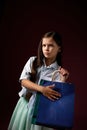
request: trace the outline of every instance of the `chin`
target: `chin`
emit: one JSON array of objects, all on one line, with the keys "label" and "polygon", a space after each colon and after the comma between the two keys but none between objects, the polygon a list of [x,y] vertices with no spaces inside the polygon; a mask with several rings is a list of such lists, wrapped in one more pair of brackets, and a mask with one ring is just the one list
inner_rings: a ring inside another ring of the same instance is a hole
[{"label": "chin", "polygon": [[49,56],[45,55],[45,58],[51,58]]}]

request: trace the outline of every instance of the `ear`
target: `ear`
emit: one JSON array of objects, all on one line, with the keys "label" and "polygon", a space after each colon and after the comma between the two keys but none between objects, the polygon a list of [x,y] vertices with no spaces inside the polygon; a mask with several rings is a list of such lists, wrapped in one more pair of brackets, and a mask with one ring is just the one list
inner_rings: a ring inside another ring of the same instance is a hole
[{"label": "ear", "polygon": [[59,47],[59,52],[61,52],[61,47]]}]

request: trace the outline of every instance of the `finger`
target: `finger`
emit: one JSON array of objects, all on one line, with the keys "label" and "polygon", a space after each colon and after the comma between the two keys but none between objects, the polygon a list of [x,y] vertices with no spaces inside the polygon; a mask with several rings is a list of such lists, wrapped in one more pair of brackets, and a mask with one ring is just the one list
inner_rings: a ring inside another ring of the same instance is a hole
[{"label": "finger", "polygon": [[47,97],[49,98],[48,99],[52,100],[53,101],[60,99],[59,98],[52,95]]},{"label": "finger", "polygon": [[62,73],[62,67],[59,67],[58,70],[59,73]]},{"label": "finger", "polygon": [[61,66],[59,66],[58,71],[62,70],[61,69]]},{"label": "finger", "polygon": [[51,95],[51,98],[55,100],[59,99],[59,97],[57,96]]},{"label": "finger", "polygon": [[61,94],[58,92],[54,90],[52,92],[51,90],[51,95],[58,96],[56,97],[61,97]]},{"label": "finger", "polygon": [[58,92],[52,89],[53,88],[55,87],[55,84],[52,85],[48,87],[51,88],[50,93],[56,96],[62,97],[60,96],[62,95]]},{"label": "finger", "polygon": [[53,89],[55,86],[55,84],[48,86],[49,88]]},{"label": "finger", "polygon": [[52,101],[56,101],[51,97],[46,97]]},{"label": "finger", "polygon": [[70,73],[66,70],[62,68],[59,70],[59,74],[60,73],[64,76],[70,75],[68,74]]}]

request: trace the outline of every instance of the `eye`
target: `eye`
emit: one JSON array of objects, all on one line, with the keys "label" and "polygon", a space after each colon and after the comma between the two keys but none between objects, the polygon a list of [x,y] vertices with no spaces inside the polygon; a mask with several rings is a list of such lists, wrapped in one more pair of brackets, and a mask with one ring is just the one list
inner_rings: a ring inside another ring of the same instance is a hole
[{"label": "eye", "polygon": [[43,44],[42,43],[42,47],[45,47],[47,45]]},{"label": "eye", "polygon": [[52,47],[55,45],[51,44],[48,46]]}]

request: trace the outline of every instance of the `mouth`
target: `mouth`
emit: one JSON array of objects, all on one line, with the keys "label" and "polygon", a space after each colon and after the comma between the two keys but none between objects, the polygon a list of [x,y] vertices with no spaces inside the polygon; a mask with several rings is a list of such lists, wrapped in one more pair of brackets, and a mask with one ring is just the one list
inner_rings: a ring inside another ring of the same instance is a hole
[{"label": "mouth", "polygon": [[50,53],[48,52],[43,53],[46,55],[50,55]]},{"label": "mouth", "polygon": [[43,52],[46,54],[50,54],[50,52],[48,51]]}]

